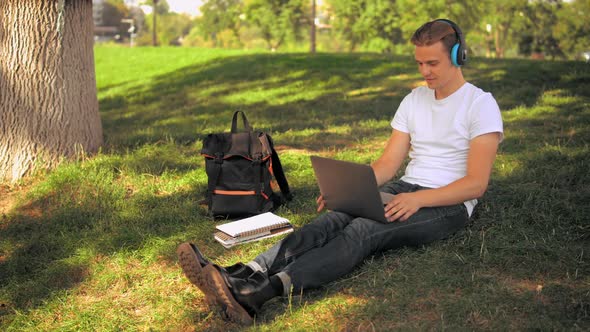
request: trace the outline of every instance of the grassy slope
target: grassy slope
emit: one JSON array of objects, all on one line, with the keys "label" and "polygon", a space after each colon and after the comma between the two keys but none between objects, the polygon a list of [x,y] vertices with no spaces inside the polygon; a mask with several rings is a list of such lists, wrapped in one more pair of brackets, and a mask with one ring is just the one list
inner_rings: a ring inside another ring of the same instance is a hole
[{"label": "grassy slope", "polygon": [[[233,110],[243,109],[256,128],[272,132],[296,199],[278,212],[300,226],[314,217],[316,188],[307,155],[314,153],[367,163],[378,156],[390,131],[389,122],[401,98],[421,80],[410,58],[365,54],[271,54],[172,48],[153,49],[97,48],[95,53],[98,89],[106,143],[100,155],[65,164],[50,173],[41,172],[8,191],[23,192],[14,208],[0,217],[0,330],[195,330],[237,328],[206,308],[202,296],[182,275],[173,252],[179,242],[193,240],[220,265],[249,260],[275,240],[269,240],[225,250],[210,237],[215,224],[198,204],[207,181],[199,151],[203,134],[227,130]],[[399,250],[372,258],[348,276],[319,290],[269,302],[252,330],[433,329],[453,328],[480,329],[590,329],[590,289],[588,254],[590,202],[589,154],[590,124],[590,67],[582,63],[476,59],[464,70],[468,80],[494,94],[502,109],[507,134],[496,162],[491,184],[469,228],[448,240],[424,248]]]}]

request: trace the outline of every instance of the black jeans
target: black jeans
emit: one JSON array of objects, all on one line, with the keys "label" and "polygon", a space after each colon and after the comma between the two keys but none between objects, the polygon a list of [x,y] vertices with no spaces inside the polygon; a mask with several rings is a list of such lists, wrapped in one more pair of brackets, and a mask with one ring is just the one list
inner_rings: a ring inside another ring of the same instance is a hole
[{"label": "black jeans", "polygon": [[[309,288],[315,288],[344,276],[365,259],[376,253],[405,246],[417,246],[447,237],[465,226],[469,218],[465,204],[420,209],[405,222],[397,221],[386,224],[368,219],[356,218],[344,213],[330,212],[322,214],[312,222],[294,232],[254,259],[257,264],[271,276],[282,271],[288,275],[295,292]],[[381,191],[392,193],[412,192],[426,188],[401,181],[392,181],[382,187]]]}]

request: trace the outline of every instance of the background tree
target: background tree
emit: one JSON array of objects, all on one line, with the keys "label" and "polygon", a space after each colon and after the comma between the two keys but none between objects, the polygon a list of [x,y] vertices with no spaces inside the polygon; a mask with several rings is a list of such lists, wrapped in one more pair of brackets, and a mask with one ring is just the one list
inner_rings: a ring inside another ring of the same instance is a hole
[{"label": "background tree", "polygon": [[107,0],[103,5],[103,17],[102,21],[104,26],[112,26],[117,27],[118,33],[121,36],[128,36],[129,24],[122,23],[121,20],[130,16],[130,10],[125,4],[123,0]]},{"label": "background tree", "polygon": [[152,35],[152,41],[151,39],[152,46],[158,46],[158,17],[168,13],[170,9],[168,4],[166,0],[146,0],[140,3],[146,5],[152,6],[152,12],[150,15],[146,15],[146,19],[150,22],[148,26],[150,31]]},{"label": "background tree", "polygon": [[586,24],[590,4],[589,0],[576,0],[565,2],[561,0],[483,0],[479,1],[461,0],[397,0],[393,1],[379,0],[328,0],[333,13],[332,27],[337,38],[347,41],[350,50],[391,51],[400,54],[406,54],[411,46],[407,42],[416,28],[424,22],[437,18],[447,18],[455,21],[460,25],[467,40],[470,53],[478,55],[485,54],[489,56],[493,53],[497,57],[505,57],[507,52],[511,55],[517,55],[517,49],[524,55],[529,55],[535,50],[554,57],[579,55],[582,50],[590,49],[590,25]]},{"label": "background tree", "polygon": [[495,54],[496,57],[501,58],[505,57],[506,50],[512,41],[512,37],[517,29],[515,28],[525,13],[528,0],[497,0],[493,1],[486,1],[485,15],[482,20],[491,26],[490,32],[492,36]]},{"label": "background tree", "polygon": [[364,41],[368,33],[361,28],[364,24],[360,21],[366,9],[366,0],[331,0],[332,8],[334,12],[335,19],[334,20],[333,27],[338,35],[349,43],[349,51],[353,51],[357,46]]},{"label": "background tree", "polygon": [[[157,30],[159,42],[165,44],[206,47],[249,48],[261,48],[278,49],[286,46],[300,50],[307,41],[312,49],[316,37],[316,47],[324,50],[375,51],[408,54],[412,47],[408,41],[415,29],[424,22],[437,18],[446,18],[456,21],[461,27],[468,41],[468,49],[471,55],[483,55],[500,57],[522,55],[528,56],[534,51],[554,57],[574,57],[590,47],[590,27],[585,23],[590,4],[588,0],[485,0],[478,1],[464,0],[325,0],[318,5],[316,15],[310,15],[315,0],[206,0],[200,8],[202,16],[194,20],[169,11],[169,6],[165,0],[158,0],[153,14],[137,21],[136,27],[139,33],[138,45],[148,45],[153,43],[148,34]],[[114,21],[120,22],[123,0],[105,0],[118,9],[110,18]],[[314,17],[320,19],[320,27],[317,32],[301,33],[312,27]],[[157,16],[158,26],[154,30],[153,15]],[[154,5],[154,0],[143,0],[143,4]]]},{"label": "background tree", "polygon": [[590,24],[588,24],[588,19],[590,12],[590,1],[586,0],[575,0],[568,3],[564,3],[557,12],[557,23],[553,26],[554,36],[558,40],[560,48],[564,53],[570,57],[577,57],[581,52],[590,50]]},{"label": "background tree", "polygon": [[153,0],[147,0],[141,3],[144,5],[148,5],[152,7],[152,12],[144,17],[144,33],[141,34],[138,39],[138,45],[142,45],[144,46],[148,45],[157,46],[159,43],[160,36],[159,35],[159,21],[170,12],[169,6],[166,0],[156,0],[156,2]]},{"label": "background tree", "polygon": [[152,46],[158,46],[157,29],[157,20],[158,12],[157,7],[159,0],[152,0]]},{"label": "background tree", "polygon": [[459,22],[465,34],[476,27],[478,17],[483,11],[481,3],[465,0],[456,1],[442,0],[434,0],[417,2],[412,0],[399,0],[395,1],[383,0],[331,0],[335,18],[334,27],[341,36],[349,42],[350,50],[354,50],[358,46],[372,50],[400,53],[407,53],[411,47],[407,42],[415,30],[424,22],[438,18],[448,18]]},{"label": "background tree", "polygon": [[301,32],[304,26],[308,26],[308,4],[306,0],[252,0],[247,5],[246,11],[247,13],[247,20],[259,28],[263,38],[266,42],[269,49],[274,50],[278,49],[289,38],[296,39],[301,37]]},{"label": "background tree", "polygon": [[557,56],[564,57],[564,54],[560,48],[558,41],[553,32],[554,28],[558,21],[557,12],[561,5],[560,1],[536,1],[528,3],[523,12],[523,28],[519,30],[518,37],[517,35],[519,50],[520,54],[528,56],[532,54],[536,56],[544,57],[544,55],[548,55],[554,58]]},{"label": "background tree", "polygon": [[172,45],[177,46],[181,45],[183,39],[190,31],[193,24],[192,19],[188,15],[184,14],[172,13],[173,12],[160,16],[159,25],[159,41],[161,45]]},{"label": "background tree", "polygon": [[316,11],[317,7],[316,4],[316,0],[312,0],[311,7],[310,28],[310,53],[315,54],[316,52]]},{"label": "background tree", "polygon": [[353,27],[353,30],[363,42],[365,46],[375,50],[391,52],[394,45],[402,42],[400,26],[400,16],[397,11],[396,4],[393,2],[385,0],[378,0],[374,1],[364,1],[361,7],[365,9],[357,19],[356,23]]},{"label": "background tree", "polygon": [[211,38],[214,42],[215,46],[220,46],[217,42],[217,35],[225,30],[230,30],[241,46],[240,36],[241,18],[240,18],[244,11],[244,6],[242,0],[209,0],[204,2],[200,9],[202,15],[198,22],[198,27],[201,33],[207,38]]},{"label": "background tree", "polygon": [[32,169],[35,164],[42,166],[53,166],[63,157],[70,157],[84,153],[97,151],[103,140],[97,101],[93,51],[93,33],[92,2],[56,0],[36,1],[4,0],[0,2],[0,10],[3,14],[0,25],[0,180],[16,181]]},{"label": "background tree", "polygon": [[154,5],[153,0],[147,0],[152,7],[152,15],[154,12],[158,15],[165,15],[169,13],[170,11],[170,7],[167,1],[168,0],[157,0],[157,2],[154,10],[153,3]]}]

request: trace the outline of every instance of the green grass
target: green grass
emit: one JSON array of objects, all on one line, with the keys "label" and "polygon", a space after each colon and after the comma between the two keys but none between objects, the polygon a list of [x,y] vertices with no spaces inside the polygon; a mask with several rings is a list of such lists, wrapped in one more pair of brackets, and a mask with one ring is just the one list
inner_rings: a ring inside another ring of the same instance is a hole
[{"label": "green grass", "polygon": [[[0,194],[16,198],[0,217],[0,330],[17,331],[61,330],[239,330],[206,307],[202,294],[185,280],[175,258],[175,246],[186,240],[194,241],[218,264],[227,265],[252,259],[277,238],[225,250],[211,238],[215,225],[199,204],[207,181],[199,151],[203,135],[228,130],[233,111],[244,110],[254,127],[272,133],[296,199],[277,212],[300,227],[316,216],[314,198],[318,194],[308,158],[310,153],[367,163],[378,157],[391,130],[388,124],[401,100],[421,79],[411,58],[369,54],[281,54],[181,48],[137,49],[103,47],[95,50],[98,91],[106,143],[99,155],[64,163],[53,171],[42,171],[16,185],[0,185]],[[408,248],[375,256],[347,276],[320,289],[268,302],[251,330],[381,330],[400,329],[523,330],[590,330],[590,153],[590,67],[584,63],[473,59],[464,70],[468,80],[495,95],[503,112],[506,134],[496,161],[489,189],[481,202],[469,227],[451,238],[422,248]]]}]

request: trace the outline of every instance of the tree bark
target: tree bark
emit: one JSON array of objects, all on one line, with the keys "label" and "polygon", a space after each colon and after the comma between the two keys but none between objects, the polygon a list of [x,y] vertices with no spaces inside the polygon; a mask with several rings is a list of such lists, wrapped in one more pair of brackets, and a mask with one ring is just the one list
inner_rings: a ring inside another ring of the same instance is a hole
[{"label": "tree bark", "polygon": [[103,140],[96,91],[93,48],[92,0],[1,0],[0,5],[0,90],[0,182],[7,180],[14,182],[28,173],[35,167],[53,167],[64,157],[69,157],[97,151]]},{"label": "tree bark", "polygon": [[502,39],[503,33],[501,36],[500,31],[501,27],[499,24],[496,29],[494,34],[496,58],[504,58],[504,46],[503,48],[504,39]]},{"label": "tree bark", "polygon": [[152,16],[153,20],[152,39],[152,46],[158,46],[157,33],[157,5],[159,1],[160,0],[153,0],[153,9]]},{"label": "tree bark", "polygon": [[316,0],[312,0],[311,13],[311,19],[310,40],[310,53],[315,54],[316,52],[316,23],[315,25],[316,17]]}]

